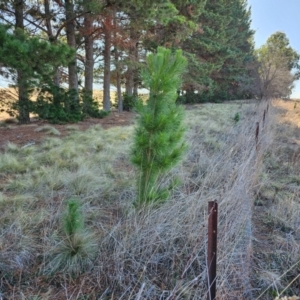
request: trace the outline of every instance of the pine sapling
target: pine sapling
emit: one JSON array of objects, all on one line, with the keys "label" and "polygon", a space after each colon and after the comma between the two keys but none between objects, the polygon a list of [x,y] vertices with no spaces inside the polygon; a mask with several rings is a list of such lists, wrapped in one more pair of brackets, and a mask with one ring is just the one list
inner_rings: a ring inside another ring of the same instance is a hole
[{"label": "pine sapling", "polygon": [[63,229],[64,232],[63,239],[55,248],[50,258],[47,273],[51,275],[60,272],[71,275],[73,277],[75,277],[91,267],[97,251],[97,244],[94,235],[84,229],[84,220],[79,201],[76,199],[70,199],[67,204],[67,209],[62,219]]},{"label": "pine sapling", "polygon": [[233,119],[235,123],[238,123],[240,120],[240,115],[238,112],[234,115]]},{"label": "pine sapling", "polygon": [[183,116],[183,111],[182,107],[176,105],[177,93],[178,88],[181,82],[181,77],[186,65],[186,60],[179,49],[174,53],[169,49],[159,47],[156,54],[150,54],[147,58],[147,66],[141,73],[144,84],[150,91],[149,99],[147,101],[146,105],[139,105],[137,109],[139,114],[137,127],[135,131],[134,142],[132,150],[132,162],[139,169],[138,186],[138,195],[136,204],[140,205],[147,203],[159,202],[165,200],[169,194],[168,187],[161,187],[159,181],[164,174],[179,161],[185,148],[185,144],[182,140],[184,132],[182,124]]},{"label": "pine sapling", "polygon": [[67,236],[71,238],[74,237],[75,234],[80,232],[83,231],[84,225],[82,213],[80,211],[80,206],[78,200],[74,199],[68,201],[67,205],[67,211],[64,216],[63,219],[64,227],[64,231]]}]

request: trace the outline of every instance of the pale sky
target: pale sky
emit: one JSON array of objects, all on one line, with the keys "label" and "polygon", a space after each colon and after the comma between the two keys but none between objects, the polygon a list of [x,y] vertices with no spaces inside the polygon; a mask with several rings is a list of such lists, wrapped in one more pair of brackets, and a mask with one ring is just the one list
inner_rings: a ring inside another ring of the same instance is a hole
[{"label": "pale sky", "polygon": [[[252,16],[252,29],[256,31],[255,38],[256,48],[257,48],[264,44],[269,36],[277,31],[285,32],[289,40],[291,47],[299,53],[300,53],[300,0],[248,0],[248,4],[251,6]],[[300,99],[300,80],[295,82],[295,88],[291,97]]]}]

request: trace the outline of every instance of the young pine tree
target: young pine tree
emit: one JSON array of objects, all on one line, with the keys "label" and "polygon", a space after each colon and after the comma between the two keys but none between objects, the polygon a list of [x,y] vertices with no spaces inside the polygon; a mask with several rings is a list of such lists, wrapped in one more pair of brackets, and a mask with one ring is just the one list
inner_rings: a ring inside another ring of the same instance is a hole
[{"label": "young pine tree", "polygon": [[132,150],[132,161],[139,170],[137,206],[139,206],[145,203],[151,203],[163,201],[168,197],[168,188],[163,188],[159,186],[159,180],[163,174],[178,162],[185,148],[182,138],[184,133],[184,129],[182,125],[183,113],[183,109],[176,105],[177,90],[181,82],[181,77],[186,65],[186,60],[179,49],[174,53],[169,49],[159,47],[156,54],[150,54],[147,58],[147,66],[142,72],[142,78],[145,85],[150,91],[149,99],[147,101],[146,105],[139,105],[138,110],[139,116],[134,138],[134,144]]},{"label": "young pine tree", "polygon": [[63,216],[62,220],[64,233],[61,241],[53,250],[50,256],[50,260],[45,274],[53,275],[59,272],[75,277],[79,275],[93,266],[93,261],[97,252],[97,242],[94,235],[84,228],[84,220],[79,201],[76,199],[72,199],[68,201],[66,211]]}]

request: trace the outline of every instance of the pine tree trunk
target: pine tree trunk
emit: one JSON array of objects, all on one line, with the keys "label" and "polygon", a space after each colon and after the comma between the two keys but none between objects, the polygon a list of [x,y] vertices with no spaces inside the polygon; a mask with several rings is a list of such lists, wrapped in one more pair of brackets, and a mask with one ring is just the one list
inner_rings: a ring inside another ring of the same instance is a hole
[{"label": "pine tree trunk", "polygon": [[[68,68],[68,73],[69,90],[74,94],[72,97],[72,102],[70,108],[71,112],[76,112],[79,106],[78,89],[77,65],[77,61],[76,56],[73,61],[69,63]],[[76,49],[75,29],[74,18],[74,8],[73,1],[71,0],[65,0],[66,25],[66,28],[67,42],[70,47]]]},{"label": "pine tree trunk", "polygon": [[[137,97],[138,95],[138,81],[135,80],[134,82],[133,95]],[[136,76],[135,77],[136,79]]]},{"label": "pine tree trunk", "polygon": [[93,52],[93,38],[91,34],[92,28],[92,18],[90,14],[87,14],[84,19],[85,37],[84,36],[85,48],[85,88],[86,92],[90,92],[92,96],[93,88],[93,69],[94,65]]},{"label": "pine tree trunk", "polygon": [[[115,46],[114,49],[115,62],[116,74],[116,83],[117,91],[118,107],[118,111],[119,113],[123,112],[123,103],[121,89],[121,74],[119,60],[119,52],[117,46]],[[115,41],[117,40],[117,36],[118,26],[117,20],[116,11],[114,11],[114,37]]]},{"label": "pine tree trunk", "polygon": [[121,81],[120,74],[118,71],[117,76],[117,89],[118,105],[118,111],[119,113],[123,112],[123,102],[121,90]]},{"label": "pine tree trunk", "polygon": [[126,93],[128,96],[132,96],[133,94],[134,80],[134,76],[132,67],[129,64],[128,69],[126,73],[126,81],[125,85],[126,89]]},{"label": "pine tree trunk", "polygon": [[119,113],[123,112],[123,103],[121,89],[121,80],[119,64],[119,54],[117,48],[115,48],[115,57],[116,73],[117,88],[118,106],[118,111]]},{"label": "pine tree trunk", "polygon": [[[54,37],[51,22],[51,16],[50,5],[49,0],[44,0],[45,19],[45,23],[46,25],[48,38],[50,43],[54,43],[56,42],[56,38]],[[59,71],[58,67],[55,67],[54,71],[53,82],[52,82],[55,88],[53,92],[53,103],[56,107],[60,106],[61,97],[60,96],[59,92],[60,84],[60,80]]]},{"label": "pine tree trunk", "polygon": [[107,16],[107,17],[104,24],[104,55],[103,53],[104,59],[104,69],[103,90],[103,108],[106,112],[110,110],[110,75],[111,53],[110,53],[112,41],[111,34],[111,16]]},{"label": "pine tree trunk", "polygon": [[[133,64],[134,58],[134,47],[130,47],[129,50],[128,55],[129,59],[128,68],[126,74],[126,81],[125,85],[126,89],[126,93],[128,96],[132,96],[133,95],[134,83],[134,68],[132,62]],[[132,38],[132,33],[131,36]]]},{"label": "pine tree trunk", "polygon": [[[28,91],[27,86],[27,81],[26,74],[21,70],[17,70],[17,74],[18,96],[18,104],[19,116],[18,116],[20,125],[21,124],[25,124],[30,122],[29,109]],[[18,30],[24,30],[24,20],[23,16],[24,6],[24,1],[22,0],[16,0],[14,4],[15,4],[15,16],[16,24],[15,22],[16,31],[16,35],[18,35]]]},{"label": "pine tree trunk", "polygon": [[93,52],[93,38],[91,34],[92,30],[93,20],[90,13],[89,15],[89,13],[85,15],[84,20],[84,29],[85,33],[84,34],[85,56],[85,83],[84,88],[85,86],[85,91],[83,107],[83,111],[88,113],[90,110],[91,101],[93,96],[93,69],[94,65]]},{"label": "pine tree trunk", "polygon": [[45,18],[45,22],[47,30],[47,34],[50,42],[54,42],[55,38],[54,39],[51,23],[51,16],[49,0],[44,0]]},{"label": "pine tree trunk", "polygon": [[137,96],[138,92],[138,70],[136,64],[137,66],[138,60],[138,35],[134,28],[130,28],[130,34],[131,46],[129,49],[129,54],[128,52],[129,60],[128,69],[126,75],[126,94],[130,96],[134,96],[133,95]]},{"label": "pine tree trunk", "polygon": [[[133,94],[134,96],[138,96],[138,92],[139,78],[139,72],[137,67],[134,68],[133,77],[134,84],[133,89]],[[136,64],[138,63],[139,59],[138,46],[138,42],[135,43],[134,56],[134,60]]]},{"label": "pine tree trunk", "polygon": [[19,120],[19,124],[25,124],[30,123],[30,119],[29,112],[30,111],[29,107],[29,103],[27,85],[27,79],[25,75],[21,70],[17,71],[18,76],[17,80],[18,88],[18,104],[19,114],[18,118]]},{"label": "pine tree trunk", "polygon": [[[56,40],[53,34],[53,32],[51,22],[51,14],[49,0],[44,0],[45,18],[45,23],[46,25],[48,38],[50,43],[55,43]],[[53,84],[58,87],[60,86],[59,75],[59,71],[58,67],[55,67],[55,71],[54,72],[55,74],[53,78]]]}]

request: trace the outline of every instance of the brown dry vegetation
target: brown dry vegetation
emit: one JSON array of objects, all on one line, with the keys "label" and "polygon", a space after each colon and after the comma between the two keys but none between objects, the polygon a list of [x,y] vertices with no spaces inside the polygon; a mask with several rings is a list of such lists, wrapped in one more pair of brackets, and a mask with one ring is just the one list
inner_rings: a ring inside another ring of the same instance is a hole
[{"label": "brown dry vegetation", "polygon": [[[160,206],[137,211],[131,206],[136,196],[135,181],[136,174],[129,161],[129,153],[134,125],[105,129],[98,125],[81,132],[80,127],[70,126],[70,134],[62,138],[61,129],[55,126],[56,131],[41,124],[34,127],[35,133],[56,136],[46,138],[37,145],[6,143],[0,156],[0,233],[0,264],[1,276],[0,297],[7,299],[206,299],[207,283],[206,271],[207,205],[208,200],[217,200],[219,205],[218,272],[217,282],[219,299],[274,299],[276,291],[281,292],[287,287],[283,295],[299,294],[299,261],[300,229],[299,218],[300,206],[298,194],[300,174],[298,170],[299,134],[296,120],[300,110],[291,102],[276,101],[270,106],[265,124],[262,128],[262,115],[267,103],[243,102],[197,105],[187,109],[185,121],[188,150],[181,164],[173,169],[160,183],[165,184],[173,177],[179,177],[181,184],[174,189],[171,199]],[[66,251],[60,246],[67,242],[62,229],[62,217],[65,211],[67,200],[75,196],[82,206],[86,229],[93,237],[86,242],[96,251],[91,257],[87,251],[81,273],[75,277],[63,268],[52,274],[51,270],[57,261],[53,255],[59,251]],[[260,122],[259,146],[256,148],[254,135],[256,122]],[[238,112],[241,120],[234,123],[233,118]]]},{"label": "brown dry vegetation", "polygon": [[258,286],[264,291],[257,294],[261,295],[258,299],[271,299],[277,293],[283,293],[283,295],[300,295],[300,212],[299,188],[300,182],[300,166],[299,162],[300,148],[300,108],[298,102],[290,101],[277,100],[273,101],[275,116],[273,127],[271,131],[273,135],[271,146],[263,152],[263,162],[259,177],[259,184],[257,187],[253,218],[254,226],[253,254],[254,286]]}]

